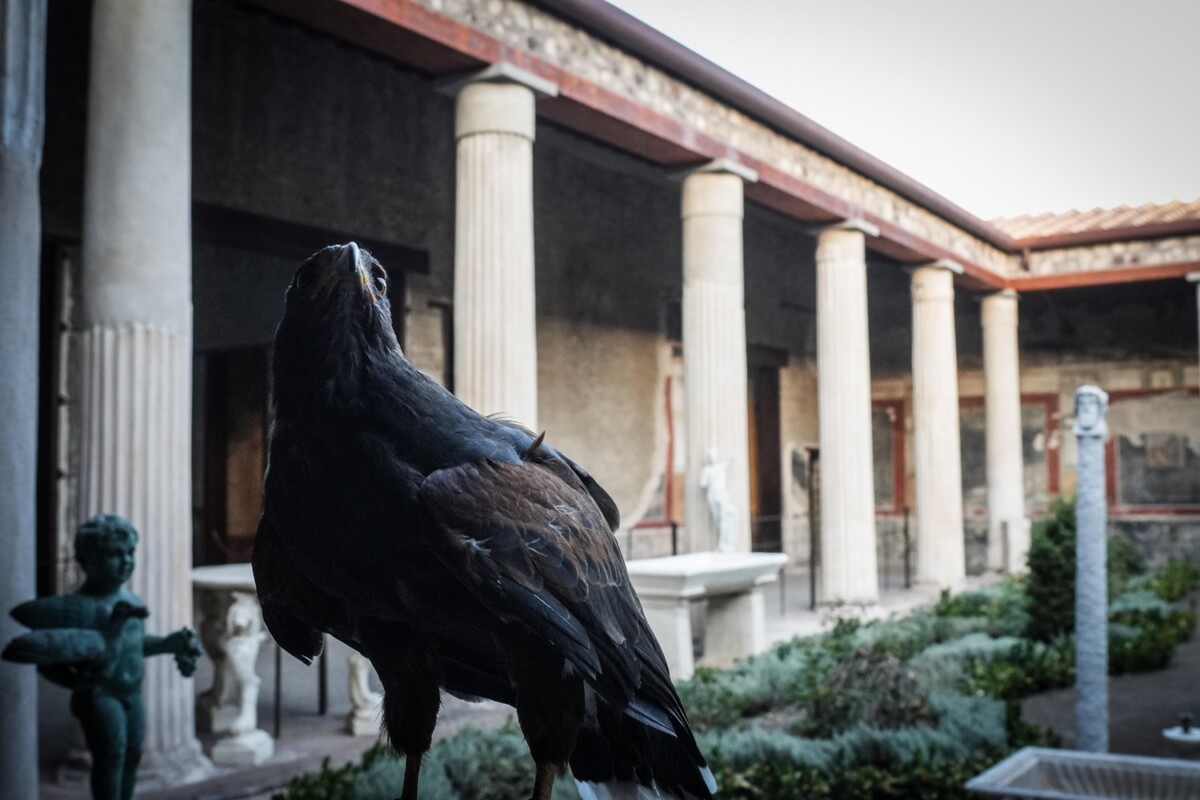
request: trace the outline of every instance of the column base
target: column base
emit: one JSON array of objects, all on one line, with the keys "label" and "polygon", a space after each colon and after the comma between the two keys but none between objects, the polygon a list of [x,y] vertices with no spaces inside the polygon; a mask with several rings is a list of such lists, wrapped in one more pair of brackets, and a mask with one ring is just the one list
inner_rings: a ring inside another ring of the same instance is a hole
[{"label": "column base", "polygon": [[274,752],[274,742],[271,736],[264,731],[258,729],[219,740],[212,748],[212,759],[215,764],[233,766],[251,766],[258,765],[272,756]]},{"label": "column base", "polygon": [[144,753],[138,774],[136,787],[142,791],[153,789],[166,789],[203,780],[214,773],[213,763],[205,757],[198,741],[192,741],[171,751],[152,751]]}]

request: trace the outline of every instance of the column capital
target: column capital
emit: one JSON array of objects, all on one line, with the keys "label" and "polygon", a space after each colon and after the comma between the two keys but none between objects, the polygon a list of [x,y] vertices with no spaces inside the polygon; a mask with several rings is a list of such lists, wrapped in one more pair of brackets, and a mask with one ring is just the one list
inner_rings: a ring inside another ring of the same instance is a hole
[{"label": "column capital", "polygon": [[915,272],[921,269],[931,269],[944,270],[956,275],[963,275],[964,269],[959,262],[949,259],[938,259],[933,261],[911,265],[909,268],[911,272]]},{"label": "column capital", "polygon": [[1195,272],[1190,272],[1185,275],[1185,279],[1190,283],[1200,283],[1200,270]]},{"label": "column capital", "polygon": [[532,142],[535,138],[536,124],[535,104],[539,98],[557,96],[558,88],[556,84],[505,62],[500,62],[481,70],[449,77],[438,83],[437,90],[456,98],[455,133],[457,141],[478,134],[495,134],[520,136]]},{"label": "column capital", "polygon": [[456,73],[436,79],[433,86],[437,93],[454,98],[465,86],[478,83],[515,84],[529,89],[534,93],[535,99],[553,98],[559,94],[559,86],[553,82],[508,62],[497,62],[482,69]]},{"label": "column capital", "polygon": [[1018,324],[1018,314],[1019,294],[1014,290],[1008,288],[982,296],[979,301],[981,309],[981,326],[985,328],[992,325],[1003,325],[1015,328]]},{"label": "column capital", "polygon": [[672,173],[672,177],[683,180],[698,174],[727,174],[739,177],[746,183],[756,183],[760,179],[757,171],[748,166],[731,159],[719,158],[697,166],[691,167]]},{"label": "column capital", "polygon": [[850,231],[859,232],[868,237],[876,237],[880,235],[880,229],[875,225],[861,218],[849,218],[838,222],[821,225],[813,226],[808,230],[815,235],[830,231]]}]

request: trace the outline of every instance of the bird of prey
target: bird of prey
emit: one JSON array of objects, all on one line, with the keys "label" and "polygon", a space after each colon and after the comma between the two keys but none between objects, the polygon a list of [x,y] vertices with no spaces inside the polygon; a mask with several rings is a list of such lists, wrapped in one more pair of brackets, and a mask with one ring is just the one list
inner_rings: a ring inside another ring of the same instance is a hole
[{"label": "bird of prey", "polygon": [[285,312],[275,337],[272,367],[273,417],[262,515],[252,562],[266,626],[282,648],[306,663],[319,654],[325,632],[345,641],[372,661],[384,687],[383,723],[392,745],[407,757],[402,800],[416,800],[421,757],[429,748],[440,703],[440,688],[467,698],[488,698],[513,705],[536,766],[533,800],[549,800],[554,779],[569,765],[585,796],[710,798],[716,787],[670,679],[663,654],[646,621],[613,535],[619,521],[615,504],[589,473],[527,429],[476,413],[406,361],[392,329],[385,270],[371,255],[353,244],[325,248],[302,264],[287,292]]}]

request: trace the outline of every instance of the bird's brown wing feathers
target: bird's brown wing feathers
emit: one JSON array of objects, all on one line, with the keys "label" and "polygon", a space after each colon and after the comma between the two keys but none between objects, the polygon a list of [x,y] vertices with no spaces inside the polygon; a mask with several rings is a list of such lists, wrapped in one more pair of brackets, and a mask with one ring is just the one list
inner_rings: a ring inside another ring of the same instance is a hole
[{"label": "bird's brown wing feathers", "polygon": [[534,462],[515,464],[479,461],[433,472],[420,486],[420,503],[445,533],[436,551],[447,568],[506,622],[514,623],[562,654],[597,687],[616,694],[609,700],[627,703],[641,683],[643,665],[641,656],[651,635],[630,585],[622,558],[604,514],[580,482],[563,480],[554,469]]}]

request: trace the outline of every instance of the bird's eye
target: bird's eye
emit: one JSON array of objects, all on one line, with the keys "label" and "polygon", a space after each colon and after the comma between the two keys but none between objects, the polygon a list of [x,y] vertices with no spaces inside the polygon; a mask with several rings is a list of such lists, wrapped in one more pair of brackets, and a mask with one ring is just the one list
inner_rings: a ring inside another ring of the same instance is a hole
[{"label": "bird's eye", "polygon": [[386,294],[387,288],[387,278],[386,273],[382,267],[377,264],[372,266],[372,274],[375,287],[381,294]]},{"label": "bird's eye", "polygon": [[312,285],[315,277],[315,270],[310,267],[305,267],[298,272],[295,278],[295,288],[302,290]]}]

